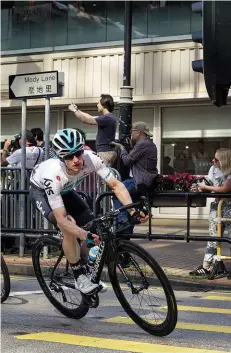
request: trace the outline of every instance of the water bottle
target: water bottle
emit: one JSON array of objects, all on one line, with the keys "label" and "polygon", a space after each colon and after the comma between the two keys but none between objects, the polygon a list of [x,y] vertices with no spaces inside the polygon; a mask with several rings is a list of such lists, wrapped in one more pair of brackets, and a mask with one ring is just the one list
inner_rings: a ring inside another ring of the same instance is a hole
[{"label": "water bottle", "polygon": [[88,264],[89,272],[93,272],[92,271],[94,267],[95,261],[99,251],[99,247],[97,246],[92,247],[89,251],[88,260]]}]

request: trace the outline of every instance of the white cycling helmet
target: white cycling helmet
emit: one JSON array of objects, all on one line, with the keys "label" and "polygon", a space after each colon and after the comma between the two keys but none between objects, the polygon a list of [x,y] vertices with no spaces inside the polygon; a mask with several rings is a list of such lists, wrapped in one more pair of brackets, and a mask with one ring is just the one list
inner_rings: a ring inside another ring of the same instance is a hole
[{"label": "white cycling helmet", "polygon": [[67,129],[59,130],[57,131],[52,141],[53,148],[57,156],[57,157],[62,158],[78,151],[83,151],[84,149],[85,141],[81,133],[78,131],[74,129],[70,128],[65,128]]}]

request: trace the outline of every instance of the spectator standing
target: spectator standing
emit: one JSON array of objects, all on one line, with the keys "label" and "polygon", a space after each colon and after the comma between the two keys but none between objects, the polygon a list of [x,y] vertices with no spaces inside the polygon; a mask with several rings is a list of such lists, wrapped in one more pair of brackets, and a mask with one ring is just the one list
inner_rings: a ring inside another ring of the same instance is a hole
[{"label": "spectator standing", "polygon": [[[209,178],[213,185],[211,186],[199,184],[199,191],[209,191],[227,193],[231,193],[231,149],[223,148],[216,151],[215,156],[213,160],[214,168],[210,169]],[[209,241],[206,248],[204,257],[202,265],[199,266],[194,270],[188,273],[191,275],[194,276],[207,276],[210,272],[210,268],[213,262],[213,258],[217,251],[217,243],[214,241]],[[212,237],[217,235],[217,210],[219,199],[215,199],[215,201],[211,203],[210,209],[209,220],[209,235]],[[231,199],[227,199],[222,206],[222,218],[231,218]],[[227,231],[229,236],[231,237],[231,222],[223,222],[223,232],[225,227]]]},{"label": "spectator standing", "polygon": [[[113,142],[113,145],[119,148],[120,152],[120,156],[125,166],[130,166],[130,179],[123,180],[123,183],[129,192],[134,195],[133,197],[133,201],[139,201],[135,199],[136,197],[137,191],[141,193],[146,193],[153,182],[155,178],[158,173],[157,166],[157,150],[156,146],[150,138],[152,136],[146,123],[141,121],[133,123],[132,128],[131,136],[132,142],[134,146],[130,152],[128,153],[123,145],[119,143]],[[128,222],[128,215],[126,211],[118,216],[118,222],[120,226]],[[118,199],[114,199],[114,205],[116,209],[122,206]],[[133,226],[129,227],[123,233],[131,234],[133,231]]]},{"label": "spectator standing", "polygon": [[[45,159],[45,148],[44,133],[42,129],[40,128],[32,128],[31,131],[34,137],[37,142],[37,146],[41,147],[43,150],[43,162]],[[50,142],[49,143],[49,151],[48,149],[49,154],[49,158],[56,158],[56,156],[52,146]]]},{"label": "spectator standing", "polygon": [[81,121],[86,124],[94,125],[98,125],[98,129],[96,139],[96,149],[97,153],[107,166],[112,166],[112,165],[116,159],[117,155],[113,147],[109,146],[110,142],[115,140],[116,130],[116,118],[113,112],[114,108],[114,101],[111,95],[107,94],[102,94],[99,101],[97,105],[98,110],[102,115],[95,117],[80,110],[78,108],[74,103],[70,104],[68,108],[70,111],[74,112],[75,116]]},{"label": "spectator standing", "polygon": [[[12,141],[10,139],[5,141],[3,150],[2,154],[1,165],[4,166],[9,166],[13,168],[21,168],[22,152],[21,145],[22,141],[21,134],[18,134],[14,141],[14,145],[16,149],[15,149],[10,156],[9,153],[12,145]],[[37,143],[31,131],[26,129],[26,169],[32,169],[37,164],[41,164],[43,157],[43,149],[37,146]],[[19,202],[16,203],[16,208],[15,212],[16,222],[19,222],[20,217]],[[16,189],[20,187],[20,179],[17,178],[17,174],[14,174],[14,178],[16,179]],[[11,247],[18,243],[18,240],[14,240],[12,243],[6,242],[6,245]],[[27,190],[28,175],[26,173],[25,186]],[[24,203],[27,205],[27,195]],[[15,196],[15,197],[18,202],[18,196]]]},{"label": "spectator standing", "polygon": [[[26,167],[27,169],[31,169],[37,164],[38,164],[42,161],[43,157],[43,150],[42,148],[37,146],[37,143],[31,131],[30,130],[26,130]],[[16,150],[10,155],[9,154],[9,149],[11,145],[11,141],[10,139],[5,141],[3,150],[2,154],[1,165],[3,166],[7,166],[9,165],[16,168],[21,168],[21,163],[22,155],[21,144],[22,140],[21,138],[21,134],[18,134],[17,137],[17,141],[16,141],[20,148]]]}]

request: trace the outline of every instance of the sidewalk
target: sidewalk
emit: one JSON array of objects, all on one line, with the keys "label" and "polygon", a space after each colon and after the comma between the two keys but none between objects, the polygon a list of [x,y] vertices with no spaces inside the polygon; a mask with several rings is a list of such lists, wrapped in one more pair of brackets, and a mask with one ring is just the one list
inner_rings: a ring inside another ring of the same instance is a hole
[{"label": "sidewalk", "polygon": [[[231,281],[226,277],[209,280],[205,278],[190,277],[188,272],[202,263],[206,242],[194,242],[186,243],[185,241],[163,240],[154,240],[150,241],[137,239],[135,241],[147,250],[163,268],[165,272],[175,287],[180,287],[184,289],[204,289],[231,290]],[[34,276],[31,256],[28,252],[23,258],[19,258],[18,255],[3,255],[9,268],[10,274]],[[161,234],[185,234],[186,229],[185,224],[185,220],[173,220],[173,222],[167,224],[162,220],[155,220],[155,225],[152,226],[152,233]],[[208,235],[206,222],[202,221],[198,229],[198,221],[191,224],[191,235]],[[222,244],[222,254],[229,256],[230,252],[230,248],[229,244]],[[136,233],[147,233],[149,227],[145,226],[137,226],[135,230]],[[225,261],[225,265],[227,269],[231,269],[231,261]]]}]

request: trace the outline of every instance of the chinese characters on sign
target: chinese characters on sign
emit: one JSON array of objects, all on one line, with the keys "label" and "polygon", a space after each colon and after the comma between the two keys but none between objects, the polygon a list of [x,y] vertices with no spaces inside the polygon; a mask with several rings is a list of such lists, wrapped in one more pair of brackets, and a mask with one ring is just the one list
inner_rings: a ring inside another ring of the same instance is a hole
[{"label": "chinese characters on sign", "polygon": [[31,98],[36,98],[48,96],[57,96],[59,92],[58,91],[58,71],[54,71],[48,72],[29,74],[21,75],[13,75],[9,76],[9,82],[10,92],[9,99],[18,98],[24,98],[22,97]]},{"label": "chinese characters on sign", "polygon": [[[50,85],[46,85],[45,88],[45,90],[43,86],[41,86],[37,87],[37,94],[50,93],[52,92],[52,86]],[[29,96],[31,94],[35,95],[36,94],[35,91],[34,86],[30,86],[28,90],[28,92]]]}]

